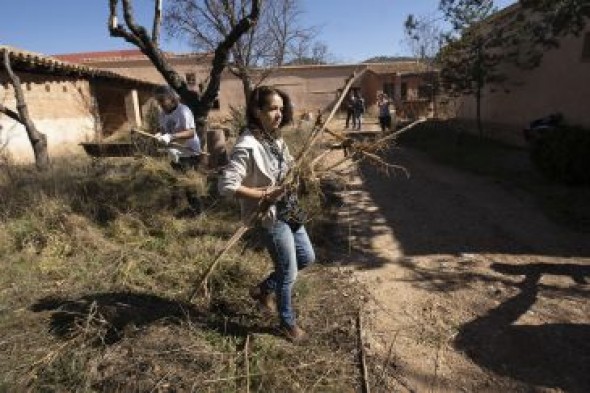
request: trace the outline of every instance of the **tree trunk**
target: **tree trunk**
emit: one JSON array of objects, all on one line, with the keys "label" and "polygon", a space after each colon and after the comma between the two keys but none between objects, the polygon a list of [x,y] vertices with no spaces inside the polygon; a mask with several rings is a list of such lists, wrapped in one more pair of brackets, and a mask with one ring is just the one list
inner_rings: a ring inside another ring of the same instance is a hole
[{"label": "tree trunk", "polygon": [[8,50],[3,50],[4,64],[12,84],[14,88],[17,105],[18,120],[25,128],[34,153],[35,161],[36,165],[39,170],[46,170],[49,166],[50,161],[49,158],[47,146],[47,139],[46,135],[38,131],[35,125],[31,119],[28,110],[22,89],[20,79],[13,71],[11,67]]},{"label": "tree trunk", "polygon": [[188,106],[194,115],[196,126],[196,131],[201,141],[203,150],[206,150],[206,135],[208,114],[218,97],[222,72],[226,68],[230,50],[237,41],[256,24],[260,13],[260,0],[252,0],[250,13],[239,20],[223,38],[215,50],[209,75],[209,81],[204,91],[196,92],[190,89],[183,77],[173,68],[159,47],[158,43],[161,14],[161,0],[156,0],[152,36],[148,34],[146,29],[136,23],[133,12],[132,0],[121,0],[124,19],[126,26],[118,23],[117,12],[120,0],[109,0],[109,31],[111,36],[120,37],[139,48],[142,53],[146,55],[168,84],[180,95],[182,102]]},{"label": "tree trunk", "polygon": [[242,74],[241,78],[245,100],[246,106],[247,107],[251,92],[253,91],[252,81],[250,77],[247,73],[243,74]]},{"label": "tree trunk", "polygon": [[216,169],[222,167],[228,163],[228,158],[225,135],[225,131],[221,128],[210,130],[207,133],[207,143],[209,147],[209,153],[210,153],[208,165],[209,169]]},{"label": "tree trunk", "polygon": [[476,48],[476,56],[477,56],[475,65],[476,79],[477,86],[476,87],[476,114],[478,133],[480,138],[483,138],[483,128],[481,118],[481,104],[482,94],[484,86],[485,81],[484,77],[483,50],[483,44],[479,41]]},{"label": "tree trunk", "polygon": [[480,138],[483,138],[483,130],[481,118],[481,90],[482,90],[481,86],[478,86],[476,94],[476,111],[477,127]]}]

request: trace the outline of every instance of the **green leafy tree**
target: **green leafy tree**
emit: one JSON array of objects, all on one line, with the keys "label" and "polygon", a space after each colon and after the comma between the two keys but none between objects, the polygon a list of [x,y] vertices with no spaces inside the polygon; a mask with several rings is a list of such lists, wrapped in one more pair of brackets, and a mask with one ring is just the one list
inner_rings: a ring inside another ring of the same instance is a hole
[{"label": "green leafy tree", "polygon": [[[496,13],[492,0],[440,0],[439,9],[451,28],[443,34],[445,44],[435,58],[441,70],[441,78],[446,91],[453,95],[474,95],[476,102],[477,122],[480,135],[483,133],[481,121],[481,109],[484,87],[488,84],[502,83],[506,78],[500,71],[502,64],[512,64],[523,69],[531,69],[539,66],[544,53],[549,49],[558,46],[560,38],[569,35],[578,35],[583,31],[590,16],[590,0],[521,0],[504,12]],[[415,51],[421,49],[429,27],[425,21],[410,14],[405,24],[406,34]]]},{"label": "green leafy tree", "polygon": [[437,98],[440,88],[440,77],[439,73],[435,71],[437,67],[437,61],[436,57],[440,50],[444,41],[444,35],[442,30],[435,19],[423,17],[417,17],[411,14],[407,18],[404,24],[404,29],[406,37],[406,43],[417,63],[424,67],[427,72],[424,75],[424,81],[428,87],[435,117],[438,115],[437,102]]},{"label": "green leafy tree", "polygon": [[502,29],[493,29],[489,24],[480,23],[496,12],[492,0],[441,0],[439,6],[445,18],[452,26],[452,30],[446,33],[447,44],[440,52],[438,58],[441,68],[441,77],[444,88],[452,95],[473,95],[476,102],[476,118],[479,135],[483,137],[483,127],[481,119],[481,108],[484,89],[486,85],[503,81],[505,78],[498,69],[503,59],[502,51],[498,50],[502,37]]},{"label": "green leafy tree", "polygon": [[590,0],[521,0],[517,11],[512,14],[510,19],[504,23],[507,27],[503,33],[503,45],[507,52],[507,60],[519,67],[525,69],[531,69],[539,66],[544,53],[549,49],[558,47],[560,38],[570,35],[578,36],[584,29],[590,16]]}]

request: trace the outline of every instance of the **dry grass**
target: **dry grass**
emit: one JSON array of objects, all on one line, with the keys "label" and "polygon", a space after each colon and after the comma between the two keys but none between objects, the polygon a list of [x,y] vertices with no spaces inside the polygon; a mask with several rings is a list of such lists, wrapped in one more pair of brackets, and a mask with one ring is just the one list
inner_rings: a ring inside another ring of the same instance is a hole
[{"label": "dry grass", "polygon": [[[230,251],[211,279],[212,302],[184,303],[192,278],[200,275],[214,253],[220,249],[239,224],[236,205],[207,196],[208,181],[202,175],[178,176],[162,161],[147,159],[86,160],[57,162],[49,172],[40,174],[30,168],[12,166],[0,175],[0,332],[0,391],[205,391],[218,392],[245,391],[247,382],[251,392],[356,391],[360,384],[354,319],[360,300],[346,273],[334,267],[317,266],[301,276],[295,289],[301,324],[313,334],[308,345],[294,346],[276,335],[274,319],[261,315],[247,296],[247,289],[267,273],[271,264],[265,252],[247,239]],[[187,206],[183,191],[188,187],[202,196],[205,212],[196,218],[182,217]],[[318,237],[327,218],[312,221],[310,231]],[[313,192],[307,202],[319,210],[322,204]]]}]

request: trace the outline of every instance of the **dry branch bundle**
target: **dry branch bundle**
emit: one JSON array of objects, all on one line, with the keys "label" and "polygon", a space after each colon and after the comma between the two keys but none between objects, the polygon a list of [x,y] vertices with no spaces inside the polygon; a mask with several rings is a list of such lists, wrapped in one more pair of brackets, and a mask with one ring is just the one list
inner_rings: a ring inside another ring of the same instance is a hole
[{"label": "dry branch bundle", "polygon": [[[278,185],[288,191],[298,190],[302,180],[313,181],[318,181],[320,176],[324,176],[344,162],[366,160],[369,164],[374,165],[388,173],[390,169],[401,169],[407,174],[404,168],[388,163],[377,154],[386,149],[396,136],[406,131],[423,120],[419,120],[399,131],[372,142],[353,141],[341,133],[337,133],[328,129],[328,125],[336,114],[354,82],[364,73],[365,69],[353,73],[347,79],[343,88],[339,89],[340,93],[324,122],[323,113],[319,113],[311,131],[305,140],[301,149],[295,156],[294,162],[282,180]],[[213,271],[221,259],[232,246],[239,241],[246,231],[260,220],[271,206],[268,201],[261,201],[257,210],[252,213],[228,241],[223,249],[218,252],[202,278],[192,289],[189,296],[189,301],[193,301],[198,293],[202,292],[207,298],[209,295],[207,284]],[[329,168],[319,168],[322,159],[332,148],[322,148],[319,143],[325,133],[334,138],[352,152],[337,164]],[[314,159],[310,157],[313,152],[321,151]]]}]

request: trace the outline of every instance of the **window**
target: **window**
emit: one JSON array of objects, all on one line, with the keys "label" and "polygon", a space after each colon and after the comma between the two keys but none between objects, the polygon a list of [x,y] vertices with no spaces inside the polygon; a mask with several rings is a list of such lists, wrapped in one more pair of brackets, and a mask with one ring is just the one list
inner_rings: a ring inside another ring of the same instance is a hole
[{"label": "window", "polygon": [[195,73],[186,73],[185,75],[186,81],[189,86],[195,86],[196,84],[196,77]]},{"label": "window", "polygon": [[590,61],[590,32],[588,32],[584,35],[583,44],[582,55],[581,57],[582,61]]},{"label": "window", "polygon": [[384,83],[383,86],[383,93],[387,95],[390,99],[394,99],[395,97],[395,84],[393,83]]},{"label": "window", "polygon": [[401,84],[401,99],[406,101],[408,93],[408,88],[407,83],[403,82]]}]

